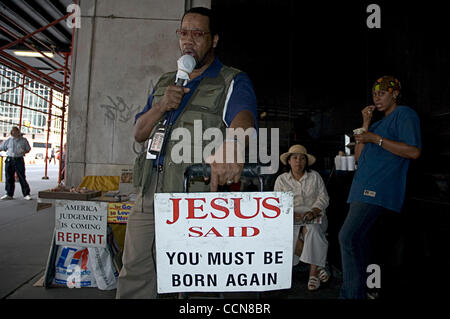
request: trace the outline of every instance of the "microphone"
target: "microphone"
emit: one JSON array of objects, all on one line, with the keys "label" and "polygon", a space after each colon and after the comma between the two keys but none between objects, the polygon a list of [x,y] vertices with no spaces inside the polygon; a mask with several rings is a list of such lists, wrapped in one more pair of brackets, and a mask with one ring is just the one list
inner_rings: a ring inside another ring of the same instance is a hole
[{"label": "microphone", "polygon": [[185,86],[186,82],[190,80],[189,75],[192,72],[196,65],[196,62],[194,58],[190,55],[187,54],[180,57],[177,62],[178,70],[176,76],[175,84],[178,86]]},{"label": "microphone", "polygon": [[[158,172],[162,171],[162,165],[160,162],[161,154],[164,155],[167,142],[167,134],[171,134],[172,124],[173,126],[172,119],[174,116],[174,111],[170,110],[167,115],[166,113],[164,121],[158,125],[158,126],[152,137],[149,140],[147,152],[147,159],[155,159],[158,166]],[[178,70],[176,76],[175,84],[180,87],[185,86],[188,81],[190,80],[189,75],[192,72],[196,65],[195,59],[190,55],[183,55],[177,60]],[[158,180],[159,178],[159,172],[158,174]]]},{"label": "microphone", "polygon": [[[174,111],[170,110],[166,115],[165,119],[162,124],[160,124],[158,128],[154,134],[153,142],[149,141],[149,147],[148,152],[150,155],[147,154],[147,159],[156,159],[158,166],[158,171],[162,170],[162,164],[160,164],[160,158],[161,154],[164,154],[167,141],[166,134],[171,134],[172,124],[173,126],[172,120],[174,116]],[[190,80],[189,75],[195,67],[196,63],[195,59],[190,55],[184,55],[179,58],[177,62],[178,70],[176,74],[175,84],[180,87],[184,86]],[[153,143],[155,144],[155,147],[153,147]],[[159,173],[158,176],[159,179]]]}]

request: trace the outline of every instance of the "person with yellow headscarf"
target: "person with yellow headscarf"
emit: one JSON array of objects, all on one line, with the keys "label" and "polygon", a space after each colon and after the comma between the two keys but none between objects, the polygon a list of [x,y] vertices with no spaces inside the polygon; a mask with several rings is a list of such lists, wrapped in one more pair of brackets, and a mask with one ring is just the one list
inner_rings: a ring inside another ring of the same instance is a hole
[{"label": "person with yellow headscarf", "polygon": [[[350,206],[348,214],[339,234],[339,239],[341,250],[343,273],[343,284],[341,290],[340,299],[366,299],[366,293],[367,269],[369,257],[369,245],[368,234],[378,217],[389,211],[400,212],[402,207],[405,195],[407,173],[411,159],[416,159],[420,156],[422,147],[419,116],[412,108],[399,104],[401,86],[399,80],[391,76],[383,76],[376,81],[372,87],[373,105],[366,106],[362,111],[363,124],[357,135],[355,132],[355,158],[358,164],[358,168],[354,176],[348,199]],[[373,112],[380,112],[384,115],[382,119],[371,124]]]}]

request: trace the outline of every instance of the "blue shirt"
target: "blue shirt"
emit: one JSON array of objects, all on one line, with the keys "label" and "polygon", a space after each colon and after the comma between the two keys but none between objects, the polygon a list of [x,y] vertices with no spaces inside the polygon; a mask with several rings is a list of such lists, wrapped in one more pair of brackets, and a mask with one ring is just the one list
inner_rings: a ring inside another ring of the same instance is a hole
[{"label": "blue shirt", "polygon": [[[396,155],[373,143],[367,143],[364,147],[360,155],[358,162],[358,168],[354,176],[347,203],[358,201],[381,206],[390,210],[400,212],[403,204],[406,188],[406,178],[410,160]],[[422,148],[420,129],[420,121],[416,112],[412,109],[406,106],[398,106],[395,110],[381,120],[371,125],[369,131],[391,140]]]},{"label": "blue shirt", "polygon": [[[256,127],[257,119],[257,104],[256,97],[253,86],[247,74],[240,72],[234,79],[233,89],[225,110],[224,121],[228,128],[235,116],[242,110],[248,110],[253,114],[255,125]],[[178,109],[173,112],[172,119],[172,124],[174,123],[197,88],[201,80],[206,77],[213,78],[217,77],[223,65],[216,56],[213,62],[201,75],[190,81],[189,81],[185,87],[190,88],[190,91],[184,95],[182,100]],[[146,105],[142,111],[135,116],[135,122],[142,115],[150,109],[153,101],[154,89],[152,93],[149,97]]]},{"label": "blue shirt", "polygon": [[[226,106],[225,106],[223,118],[226,126],[229,127],[235,116],[241,111],[246,110],[250,111],[253,115],[255,126],[257,129],[257,101],[253,86],[247,74],[241,72],[234,78],[234,82],[231,95]],[[223,65],[216,56],[211,65],[199,76],[188,82],[185,87],[190,88],[190,91],[184,95],[178,109],[174,110],[171,119],[171,125],[175,122],[182,111],[197,88],[200,82],[204,78],[214,78],[218,76]],[[146,112],[150,110],[153,100],[154,89],[152,93],[149,97],[146,105],[142,111],[135,116],[135,121]],[[164,157],[165,156],[161,155],[159,164],[163,164]],[[168,116],[168,113],[166,113],[166,120]]]}]

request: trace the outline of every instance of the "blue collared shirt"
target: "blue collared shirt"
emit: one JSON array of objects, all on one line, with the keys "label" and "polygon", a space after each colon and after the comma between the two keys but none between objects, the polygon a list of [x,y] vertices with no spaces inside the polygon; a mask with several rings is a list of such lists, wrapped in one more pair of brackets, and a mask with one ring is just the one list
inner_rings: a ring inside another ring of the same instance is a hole
[{"label": "blue collared shirt", "polygon": [[[257,104],[256,97],[253,86],[247,74],[240,72],[234,79],[233,90],[224,111],[224,121],[227,127],[229,127],[233,119],[240,111],[247,110],[253,114],[255,125],[256,128],[257,118]],[[197,88],[200,82],[204,78],[213,78],[217,77],[223,65],[219,59],[216,56],[213,62],[201,75],[190,81],[189,81],[185,87],[190,88],[190,91],[184,95],[179,108],[173,112],[172,120],[172,124],[174,123],[182,111]],[[153,101],[154,89],[152,93],[149,97],[146,105],[142,111],[135,116],[135,121],[150,109]]]},{"label": "blue collared shirt", "polygon": [[[225,105],[223,118],[226,126],[229,127],[236,115],[243,110],[247,110],[251,112],[254,118],[255,128],[257,128],[257,101],[253,86],[250,79],[247,74],[242,72],[235,76],[231,95],[228,101],[227,105]],[[175,123],[175,122],[182,111],[197,88],[203,78],[214,78],[218,76],[223,65],[219,59],[216,56],[211,65],[199,76],[188,82],[185,87],[190,88],[190,91],[184,95],[178,109],[174,110],[171,119],[171,124]],[[142,111],[135,116],[135,121],[150,109],[153,101],[154,88],[152,93],[149,97],[146,105]],[[158,163],[162,165],[164,158],[162,154]],[[167,120],[168,113],[166,113],[166,118]],[[156,162],[155,160],[154,166],[156,166]]]}]

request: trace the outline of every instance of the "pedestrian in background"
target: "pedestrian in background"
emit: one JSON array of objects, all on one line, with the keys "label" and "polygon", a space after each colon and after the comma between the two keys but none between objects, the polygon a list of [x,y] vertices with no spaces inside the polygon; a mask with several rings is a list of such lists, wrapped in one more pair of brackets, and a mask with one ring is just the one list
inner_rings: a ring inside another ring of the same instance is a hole
[{"label": "pedestrian in background", "polygon": [[31,200],[30,192],[30,188],[26,180],[25,173],[25,164],[24,157],[31,149],[27,139],[23,137],[18,127],[13,127],[10,132],[11,136],[0,145],[0,151],[7,151],[7,158],[5,162],[5,178],[6,176],[5,186],[6,194],[0,198],[2,200],[6,200],[13,199],[15,188],[15,174],[16,172],[22,189],[22,192],[25,200]]},{"label": "pedestrian in background", "polygon": [[50,164],[53,159],[55,165],[56,165],[56,161],[55,152],[54,148],[52,148],[51,153],[50,160],[49,158],[49,162]]}]

